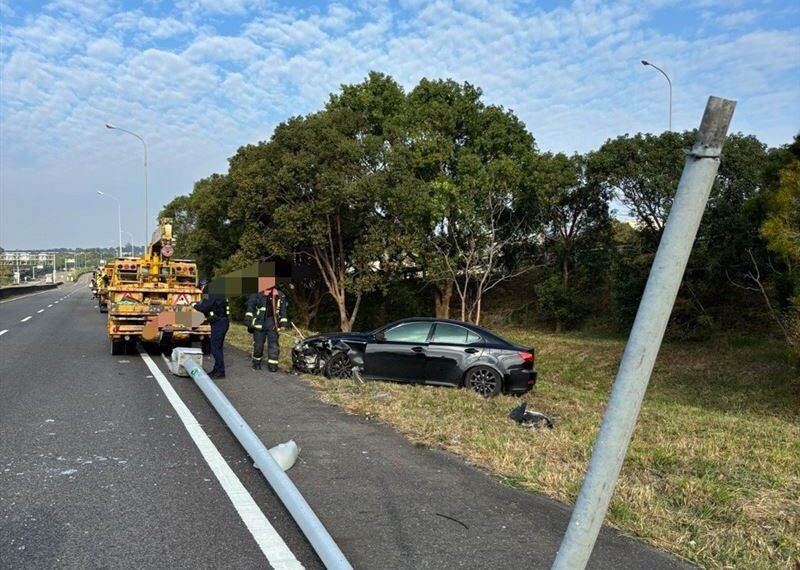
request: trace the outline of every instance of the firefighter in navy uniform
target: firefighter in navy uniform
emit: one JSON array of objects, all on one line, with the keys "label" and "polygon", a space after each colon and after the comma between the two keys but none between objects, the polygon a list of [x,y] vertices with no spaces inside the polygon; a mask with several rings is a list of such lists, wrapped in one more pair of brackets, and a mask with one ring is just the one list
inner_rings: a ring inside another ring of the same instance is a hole
[{"label": "firefighter in navy uniform", "polygon": [[277,289],[274,277],[262,278],[260,284],[261,290],[248,298],[245,316],[245,324],[253,337],[253,347],[252,362],[253,368],[257,370],[261,369],[264,345],[267,341],[267,360],[269,372],[274,372],[278,370],[279,355],[278,332],[280,328],[285,328],[289,326],[287,311],[288,306],[285,295]]},{"label": "firefighter in navy uniform", "polygon": [[225,378],[225,368],[223,352],[224,340],[229,328],[229,319],[230,311],[228,301],[224,295],[216,292],[209,293],[207,280],[203,279],[199,282],[205,296],[202,301],[194,305],[194,309],[204,314],[211,326],[210,346],[212,355],[214,359],[214,366],[209,376],[213,378]]}]

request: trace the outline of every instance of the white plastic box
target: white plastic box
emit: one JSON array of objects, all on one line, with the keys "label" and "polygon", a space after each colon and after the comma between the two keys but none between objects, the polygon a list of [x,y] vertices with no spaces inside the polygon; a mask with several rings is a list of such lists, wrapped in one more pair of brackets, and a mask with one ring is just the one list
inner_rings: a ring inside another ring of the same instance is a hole
[{"label": "white plastic box", "polygon": [[169,365],[170,371],[175,375],[188,377],[189,375],[183,365],[184,362],[190,359],[197,364],[198,367],[202,368],[203,362],[203,354],[201,348],[189,348],[181,347],[179,348],[175,348],[172,352],[171,359]]}]

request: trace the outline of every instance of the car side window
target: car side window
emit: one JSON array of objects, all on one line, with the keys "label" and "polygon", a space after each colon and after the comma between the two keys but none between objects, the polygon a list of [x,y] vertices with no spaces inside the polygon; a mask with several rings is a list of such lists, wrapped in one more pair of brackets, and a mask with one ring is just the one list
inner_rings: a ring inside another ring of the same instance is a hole
[{"label": "car side window", "polygon": [[451,344],[463,345],[475,342],[481,338],[462,326],[446,323],[437,323],[432,340],[433,343]]},{"label": "car side window", "polygon": [[410,323],[403,323],[384,332],[384,337],[385,341],[400,342],[423,343],[427,342],[427,338],[432,324],[428,322],[412,322]]},{"label": "car side window", "polygon": [[467,336],[467,344],[469,344],[478,343],[483,341],[483,338],[479,335],[471,331],[468,331]]}]

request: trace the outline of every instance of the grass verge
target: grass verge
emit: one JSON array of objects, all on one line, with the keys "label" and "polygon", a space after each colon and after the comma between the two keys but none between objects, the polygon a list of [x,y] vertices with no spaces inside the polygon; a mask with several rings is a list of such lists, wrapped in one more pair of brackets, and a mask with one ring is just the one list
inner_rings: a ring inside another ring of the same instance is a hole
[{"label": "grass verge", "polygon": [[[663,345],[608,515],[609,522],[622,531],[709,569],[747,568],[755,570],[794,569],[800,566],[800,378],[785,365],[780,343],[765,340],[730,336],[703,343]],[[508,328],[498,332],[515,341],[536,347],[539,384],[527,398],[530,407],[557,418],[556,429],[534,431],[517,427],[506,416],[519,399],[503,396],[486,401],[465,390],[371,382],[362,385],[307,377],[325,402],[337,404],[348,412],[385,421],[417,444],[446,449],[497,475],[506,484],[547,494],[568,503],[574,503],[625,342],[579,334],[555,335]],[[243,327],[234,324],[227,340],[248,351],[251,339]],[[290,334],[282,335],[282,367],[289,369]]]}]

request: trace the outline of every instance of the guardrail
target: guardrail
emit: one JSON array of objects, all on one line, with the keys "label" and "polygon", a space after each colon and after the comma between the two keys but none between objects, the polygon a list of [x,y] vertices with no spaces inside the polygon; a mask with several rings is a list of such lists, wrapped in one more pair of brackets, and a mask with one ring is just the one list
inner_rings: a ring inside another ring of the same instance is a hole
[{"label": "guardrail", "polygon": [[4,287],[0,288],[0,299],[3,299],[36,292],[54,289],[58,287],[62,282],[53,284],[31,285],[25,285]]}]

